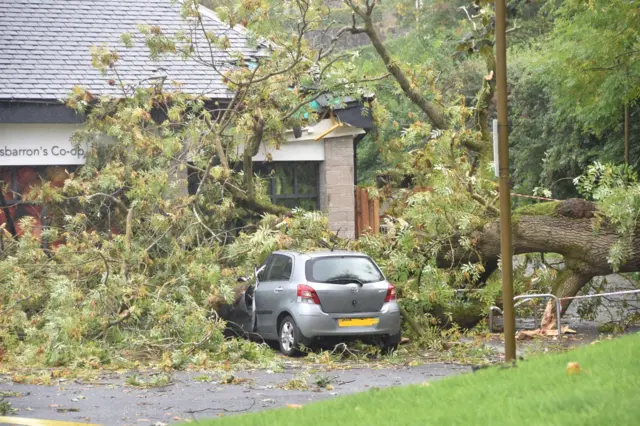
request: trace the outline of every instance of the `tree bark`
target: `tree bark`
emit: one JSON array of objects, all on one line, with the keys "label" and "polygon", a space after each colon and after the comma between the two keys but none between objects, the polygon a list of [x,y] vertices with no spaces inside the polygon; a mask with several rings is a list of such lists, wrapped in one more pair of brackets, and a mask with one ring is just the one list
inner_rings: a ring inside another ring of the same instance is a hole
[{"label": "tree bark", "polygon": [[351,30],[352,33],[366,33],[375,49],[389,72],[396,80],[407,97],[425,113],[434,127],[440,129],[446,129],[448,126],[444,111],[442,107],[427,100],[420,92],[417,87],[402,70],[397,61],[392,58],[391,54],[384,44],[381,36],[373,21],[372,12],[375,5],[375,1],[369,5],[368,1],[366,10],[356,2],[350,0],[346,0],[345,3],[364,20],[364,28],[357,28],[354,26]]},{"label": "tree bark", "polygon": [[[537,253],[557,253],[563,255],[567,263],[574,262],[583,263],[582,272],[587,272],[594,276],[610,274],[614,272],[607,260],[610,247],[619,238],[614,230],[603,224],[597,233],[594,229],[594,223],[592,219],[574,219],[546,216],[522,216],[516,219],[514,226],[514,254]],[[483,256],[489,258],[496,257],[499,252],[499,225],[495,223],[486,227],[482,235],[480,250]],[[634,272],[640,270],[640,239],[636,237],[633,241],[632,252],[627,260],[620,268],[619,272]]]},{"label": "tree bark", "polygon": [[[513,220],[513,254],[540,253],[560,253],[564,258],[566,269],[561,272],[553,284],[553,294],[559,297],[574,297],[593,277],[620,272],[640,272],[640,237],[634,235],[631,251],[625,263],[617,271],[613,271],[611,264],[607,260],[611,246],[620,237],[604,220],[596,230],[595,205],[587,201],[573,199],[558,203],[548,203],[548,212],[538,214],[522,214],[516,211]],[[476,252],[467,252],[458,248],[443,250],[437,259],[439,267],[448,268],[467,262],[495,262],[500,253],[500,224],[496,221],[488,224],[473,236],[477,239]],[[543,328],[555,327],[555,305],[552,303],[547,306],[543,320]],[[570,307],[571,301],[567,300],[562,302],[562,314]]]},{"label": "tree bark", "polygon": [[265,122],[261,115],[257,114],[253,119],[253,133],[246,143],[248,144],[244,147],[243,158],[243,167],[245,188],[249,199],[255,198],[255,193],[253,175],[253,157],[258,154],[260,145],[263,139]]},{"label": "tree bark", "polygon": [[131,249],[133,238],[133,222],[134,208],[132,205],[127,211],[126,221],[125,236],[125,246],[123,252],[121,267],[122,284],[125,286],[128,284],[129,274],[129,265],[131,253],[132,247]]},{"label": "tree bark", "polygon": [[238,188],[227,182],[226,181],[225,187],[231,194],[234,200],[239,206],[258,213],[269,213],[277,215],[289,215],[291,212],[288,208],[274,204],[268,201],[263,201],[249,197]]},{"label": "tree bark", "polygon": [[[575,296],[594,276],[586,271],[585,273],[571,269],[566,269],[560,273],[554,282],[553,289],[553,294],[559,298]],[[547,330],[552,329],[557,327],[556,314],[556,306],[555,301],[551,300],[547,304],[541,322],[541,330]],[[561,302],[561,315],[563,315],[571,304],[571,300],[565,300]]]},{"label": "tree bark", "polygon": [[471,149],[480,153],[484,161],[491,161],[493,153],[491,149],[492,131],[489,127],[489,120],[492,103],[496,87],[496,79],[495,77],[496,63],[495,57],[493,53],[485,55],[485,61],[488,73],[484,80],[481,88],[477,95],[475,110],[476,110],[476,125],[482,136],[482,144],[474,147],[466,144],[467,148]]}]

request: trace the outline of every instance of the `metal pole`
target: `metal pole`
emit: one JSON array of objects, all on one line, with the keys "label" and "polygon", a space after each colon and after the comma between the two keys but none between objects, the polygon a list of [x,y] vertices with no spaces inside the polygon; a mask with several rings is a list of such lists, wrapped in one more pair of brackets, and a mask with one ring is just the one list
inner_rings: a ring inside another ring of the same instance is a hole
[{"label": "metal pole", "polygon": [[558,298],[556,298],[556,310],[557,322],[556,320],[557,330],[558,340],[561,340],[562,336],[561,316],[561,300]]},{"label": "metal pole", "polygon": [[630,150],[630,142],[629,137],[630,139],[629,120],[629,108],[628,103],[625,103],[624,112],[625,115],[624,130],[625,156],[625,163],[628,167],[630,158],[629,152]]},{"label": "metal pole", "polygon": [[496,0],[495,38],[496,42],[496,80],[497,96],[499,148],[499,181],[500,215],[501,253],[502,270],[505,352],[505,362],[515,362],[516,356],[514,297],[513,283],[511,210],[509,180],[509,153],[508,130],[507,89],[506,58],[506,7],[505,0]]}]

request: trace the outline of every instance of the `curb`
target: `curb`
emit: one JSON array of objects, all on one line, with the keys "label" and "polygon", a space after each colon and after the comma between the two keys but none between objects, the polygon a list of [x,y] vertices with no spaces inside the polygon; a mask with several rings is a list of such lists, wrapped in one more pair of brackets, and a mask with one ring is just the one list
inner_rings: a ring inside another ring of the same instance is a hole
[{"label": "curb", "polygon": [[25,418],[17,417],[8,417],[0,416],[0,424],[5,424],[27,426],[71,426],[75,425],[96,426],[101,426],[96,424],[82,423],[61,421],[57,421],[42,419]]}]

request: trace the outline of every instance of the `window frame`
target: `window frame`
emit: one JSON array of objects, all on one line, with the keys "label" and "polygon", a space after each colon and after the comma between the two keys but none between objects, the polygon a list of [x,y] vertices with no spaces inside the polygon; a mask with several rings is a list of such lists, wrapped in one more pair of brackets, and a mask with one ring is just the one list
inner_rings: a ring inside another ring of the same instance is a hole
[{"label": "window frame", "polygon": [[383,282],[387,280],[384,274],[380,268],[374,260],[370,256],[362,255],[335,255],[333,256],[321,256],[313,258],[307,261],[305,265],[305,278],[310,282],[319,283],[323,283],[323,281],[317,281],[317,277],[314,276],[313,272],[313,268],[316,263],[324,260],[331,259],[364,259],[368,261],[374,268],[378,273],[381,279],[378,281],[367,281],[363,284],[368,284],[372,283]]},{"label": "window frame", "polygon": [[[270,256],[270,262],[269,266],[265,271],[265,278],[260,282],[273,282],[286,281],[290,281],[293,274],[294,262],[292,257],[283,253],[275,253]],[[280,257],[286,259],[291,263],[291,269],[288,278],[284,279],[285,278],[275,279],[271,279],[270,274],[273,267],[276,259]]]},{"label": "window frame", "polygon": [[[276,167],[281,166],[290,166],[293,171],[293,194],[275,194],[276,176],[270,176],[269,189],[269,196],[274,204],[278,204],[278,200],[297,200],[304,199],[315,200],[315,209],[320,211],[320,161],[276,161],[278,162],[262,163],[257,168],[266,169],[271,173],[276,171]],[[307,164],[312,164],[316,169],[316,181],[314,186],[314,190],[312,194],[300,194],[298,191],[298,178],[297,167]]]}]

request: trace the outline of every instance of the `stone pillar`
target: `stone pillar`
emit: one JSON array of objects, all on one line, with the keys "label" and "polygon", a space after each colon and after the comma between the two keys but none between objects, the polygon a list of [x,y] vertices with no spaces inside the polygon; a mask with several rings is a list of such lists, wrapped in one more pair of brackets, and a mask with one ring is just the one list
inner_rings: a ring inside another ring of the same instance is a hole
[{"label": "stone pillar", "polygon": [[325,160],[320,167],[320,182],[319,189],[321,210],[327,213],[330,229],[334,231],[340,230],[339,236],[343,238],[355,238],[355,209],[353,149],[353,136],[344,136],[342,137],[324,139]]}]

